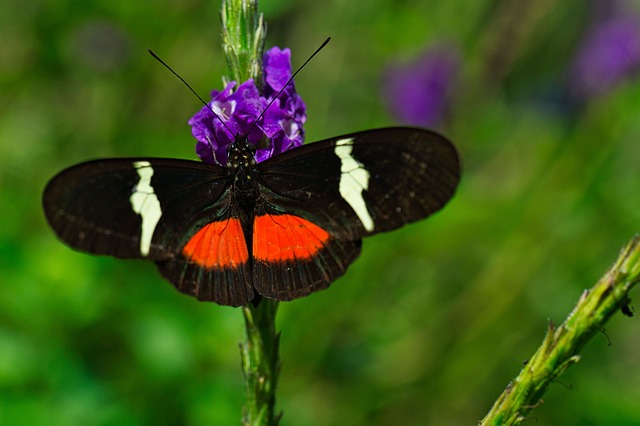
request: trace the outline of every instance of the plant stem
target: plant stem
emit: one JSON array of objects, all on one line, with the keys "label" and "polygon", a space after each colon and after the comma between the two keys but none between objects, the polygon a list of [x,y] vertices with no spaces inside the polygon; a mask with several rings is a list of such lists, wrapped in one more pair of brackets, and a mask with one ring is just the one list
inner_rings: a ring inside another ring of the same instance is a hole
[{"label": "plant stem", "polygon": [[601,331],[604,325],[613,314],[619,310],[628,311],[629,290],[640,281],[640,236],[635,236],[621,252],[617,260],[593,288],[584,291],[574,309],[559,328],[550,322],[547,333],[541,345],[516,378],[512,381],[498,398],[489,412],[479,424],[484,426],[489,425],[519,425],[529,412],[538,405],[549,384],[563,373],[567,368],[580,360],[579,350],[596,334]]},{"label": "plant stem", "polygon": [[266,25],[263,20],[263,15],[258,13],[258,0],[223,0],[221,13],[223,50],[224,50],[231,78],[239,83],[252,79],[258,88],[262,88],[262,62],[266,32]]},{"label": "plant stem", "polygon": [[278,302],[264,299],[256,306],[250,304],[242,307],[246,329],[246,341],[241,346],[242,365],[245,382],[246,400],[243,409],[242,425],[261,426],[274,426],[278,424],[280,416],[275,414],[275,391],[280,370],[279,353],[279,335],[275,328],[275,320],[278,306]]},{"label": "plant stem", "polygon": [[[279,354],[279,335],[276,331],[275,325],[278,302],[263,298],[257,305],[250,304],[242,307],[245,323],[246,333],[245,342],[240,345],[245,386],[245,402],[242,420],[243,425],[260,426],[276,426],[280,416],[275,414],[275,393],[280,369]],[[253,78],[257,88],[262,88],[262,62],[266,31],[266,27],[262,15],[258,13],[258,0],[223,0],[221,14],[223,47],[232,80],[241,83]]]}]

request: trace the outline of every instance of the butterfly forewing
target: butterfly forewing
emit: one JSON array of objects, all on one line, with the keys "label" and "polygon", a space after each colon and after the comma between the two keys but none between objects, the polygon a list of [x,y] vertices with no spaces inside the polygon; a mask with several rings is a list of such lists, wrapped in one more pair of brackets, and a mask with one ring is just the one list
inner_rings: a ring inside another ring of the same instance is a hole
[{"label": "butterfly forewing", "polygon": [[424,218],[442,208],[453,195],[459,181],[460,169],[457,152],[449,141],[435,132],[414,128],[386,128],[347,135],[303,146],[280,155],[260,164],[261,194],[269,208],[275,211],[294,213],[319,225],[337,238],[354,240],[380,232],[392,230],[411,222]]},{"label": "butterfly forewing", "polygon": [[51,180],[45,189],[43,197],[44,210],[48,221],[59,237],[73,248],[97,254],[106,254],[122,258],[140,258],[161,259],[171,256],[176,247],[193,231],[189,227],[214,219],[226,205],[218,202],[227,187],[224,169],[192,161],[168,159],[143,159],[108,159],[91,161],[77,165],[63,171]]}]

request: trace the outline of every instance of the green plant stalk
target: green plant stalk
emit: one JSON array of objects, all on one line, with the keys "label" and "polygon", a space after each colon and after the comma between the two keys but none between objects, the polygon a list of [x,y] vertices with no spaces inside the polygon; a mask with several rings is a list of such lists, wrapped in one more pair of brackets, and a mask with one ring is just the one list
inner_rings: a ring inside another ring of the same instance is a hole
[{"label": "green plant stalk", "polygon": [[280,370],[279,353],[279,341],[280,335],[276,332],[275,324],[278,302],[264,299],[256,306],[249,304],[242,308],[245,321],[246,333],[246,341],[240,345],[241,349],[242,368],[244,374],[246,398],[243,410],[242,424],[248,426],[276,426],[281,415],[275,413],[275,399],[277,383]]},{"label": "green plant stalk", "polygon": [[627,306],[629,302],[629,292],[640,280],[640,236],[635,236],[622,250],[617,260],[593,288],[584,291],[574,309],[562,325],[558,327],[550,322],[547,333],[541,345],[517,376],[498,398],[489,412],[479,424],[485,426],[492,425],[518,425],[524,420],[530,411],[538,405],[549,384],[563,373],[566,369],[580,360],[579,351],[594,335],[602,330],[604,325],[613,314]]},{"label": "green plant stalk", "polygon": [[262,14],[258,13],[258,0],[223,0],[221,12],[223,48],[232,80],[241,83],[250,79],[254,80],[259,90],[262,86],[262,62],[266,33],[266,27]]},{"label": "green plant stalk", "polygon": [[[280,368],[279,355],[279,336],[275,325],[278,302],[263,298],[257,305],[249,304],[242,308],[246,331],[245,342],[240,345],[242,367],[245,385],[245,403],[243,409],[242,424],[249,426],[276,426],[280,416],[275,414],[275,395]],[[258,88],[262,88],[262,62],[266,31],[266,27],[262,15],[258,13],[258,5],[256,0],[223,0],[221,14],[223,47],[232,80],[240,83],[253,78]]]}]

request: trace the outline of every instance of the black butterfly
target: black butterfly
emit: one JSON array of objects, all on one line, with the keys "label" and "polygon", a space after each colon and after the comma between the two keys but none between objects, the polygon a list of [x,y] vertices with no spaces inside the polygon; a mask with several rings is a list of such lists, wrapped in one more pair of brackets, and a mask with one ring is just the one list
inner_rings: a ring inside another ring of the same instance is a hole
[{"label": "black butterfly", "polygon": [[275,300],[291,300],[325,288],[342,275],[359,254],[363,237],[390,230],[426,217],[443,207],[453,195],[460,178],[459,159],[454,146],[443,136],[425,129],[395,127],[355,133],[301,146],[259,163],[254,160],[255,147],[244,140],[238,140],[229,147],[229,160],[226,167],[179,159],[142,158],[104,159],[83,163],[62,171],[48,183],[43,196],[44,211],[51,226],[64,242],[78,250],[124,258],[143,258],[153,260],[162,274],[182,292],[204,300],[235,306],[248,303],[258,295]]}]

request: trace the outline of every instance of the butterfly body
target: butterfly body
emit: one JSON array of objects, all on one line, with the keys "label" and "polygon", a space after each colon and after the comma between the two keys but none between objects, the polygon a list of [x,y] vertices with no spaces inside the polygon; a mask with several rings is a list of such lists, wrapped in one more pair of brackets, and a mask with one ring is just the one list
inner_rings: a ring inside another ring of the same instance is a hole
[{"label": "butterfly body", "polygon": [[391,230],[423,218],[440,209],[452,197],[459,180],[460,170],[458,156],[452,144],[439,134],[424,129],[408,128],[386,128],[347,135],[305,145],[256,164],[253,145],[241,140],[231,145],[226,167],[185,160],[150,158],[108,159],[91,161],[74,166],[60,173],[49,182],[42,197],[46,217],[60,239],[75,249],[122,258],[142,258],[154,261],[162,274],[182,292],[204,300],[235,306],[247,303],[259,296],[279,300],[291,300],[327,287],[360,255],[362,237]]}]

